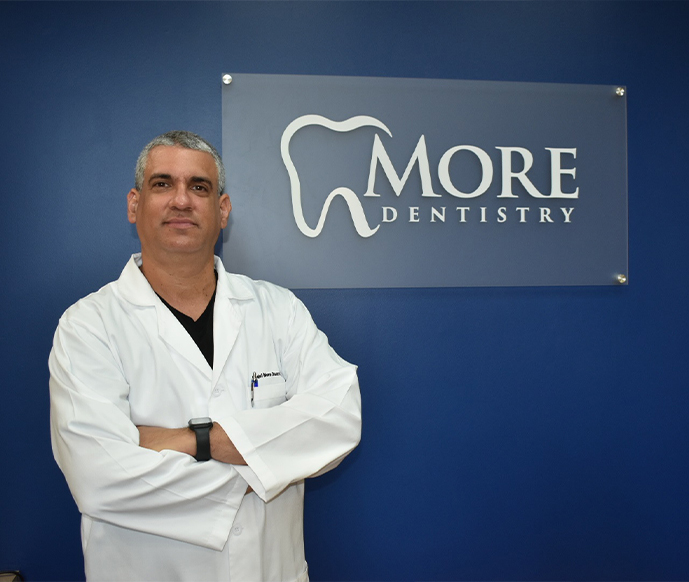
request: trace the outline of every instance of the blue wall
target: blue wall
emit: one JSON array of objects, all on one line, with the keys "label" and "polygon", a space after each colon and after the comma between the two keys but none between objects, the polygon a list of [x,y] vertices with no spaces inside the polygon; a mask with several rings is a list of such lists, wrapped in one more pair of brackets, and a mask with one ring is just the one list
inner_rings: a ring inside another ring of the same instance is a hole
[{"label": "blue wall", "polygon": [[315,319],[344,357],[359,364],[366,424],[361,446],[337,471],[309,483],[306,513],[307,552],[313,580],[689,580],[689,407],[687,275],[688,40],[689,4],[682,2],[409,2],[94,2],[0,3],[0,184],[2,417],[0,499],[0,569],[21,568],[30,580],[74,580],[83,576],[76,507],[51,456],[48,425],[47,358],[59,314],[77,299],[116,277],[138,241],[124,214],[137,152],[150,138],[169,129],[186,128],[221,143],[221,73],[228,72],[419,77],[628,85],[630,268],[628,287],[299,291]]}]

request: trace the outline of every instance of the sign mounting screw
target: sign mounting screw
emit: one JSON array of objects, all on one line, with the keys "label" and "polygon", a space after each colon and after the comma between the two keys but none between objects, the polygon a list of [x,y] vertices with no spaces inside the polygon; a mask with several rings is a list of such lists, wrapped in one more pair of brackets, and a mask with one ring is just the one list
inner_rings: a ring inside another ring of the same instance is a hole
[{"label": "sign mounting screw", "polygon": [[625,95],[626,91],[627,90],[623,87],[617,87],[615,93],[616,91],[616,95],[621,97]]},{"label": "sign mounting screw", "polygon": [[620,284],[624,284],[627,282],[627,278],[626,275],[622,274],[618,274],[616,278],[617,282]]},{"label": "sign mounting screw", "polygon": [[228,85],[232,82],[232,76],[228,74],[224,74],[222,78],[222,80],[223,84]]}]

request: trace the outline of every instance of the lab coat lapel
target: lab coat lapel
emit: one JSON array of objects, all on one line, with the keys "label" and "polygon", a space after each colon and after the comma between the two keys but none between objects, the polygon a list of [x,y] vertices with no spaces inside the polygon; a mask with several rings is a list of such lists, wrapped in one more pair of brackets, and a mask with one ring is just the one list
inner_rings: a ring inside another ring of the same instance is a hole
[{"label": "lab coat lapel", "polygon": [[214,320],[213,324],[214,344],[214,353],[212,377],[212,385],[214,388],[221,375],[230,353],[234,345],[240,330],[243,323],[243,312],[240,306],[233,305],[233,302],[227,297],[216,297],[216,303],[214,309]]},{"label": "lab coat lapel", "polygon": [[228,274],[225,270],[221,260],[215,256],[215,267],[218,274],[218,281],[216,291],[216,301],[214,311],[214,361],[212,383],[214,388],[219,379],[243,325],[246,302],[251,300],[252,296],[242,278],[235,275]]},{"label": "lab coat lapel", "polygon": [[182,325],[167,307],[159,299],[155,306],[157,314],[158,324],[158,331],[161,338],[169,347],[178,353],[197,368],[210,380],[211,378],[211,368],[197,345],[189,334]]},{"label": "lab coat lapel", "polygon": [[133,254],[123,271],[118,283],[118,288],[124,299],[136,305],[156,309],[159,336],[168,346],[192,364],[210,380],[211,376],[211,368],[195,342],[174,315],[162,302],[153,290],[140,269],[141,263],[141,253]]}]

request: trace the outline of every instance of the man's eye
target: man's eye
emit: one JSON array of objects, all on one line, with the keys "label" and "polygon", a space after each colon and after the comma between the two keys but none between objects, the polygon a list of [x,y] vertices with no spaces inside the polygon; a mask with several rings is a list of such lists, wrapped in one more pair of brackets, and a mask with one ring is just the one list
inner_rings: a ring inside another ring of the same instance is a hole
[{"label": "man's eye", "polygon": [[192,189],[196,191],[203,192],[208,192],[208,187],[204,185],[200,184],[197,184],[192,186]]},{"label": "man's eye", "polygon": [[164,188],[168,186],[168,184],[167,182],[159,181],[161,182],[157,182],[153,183],[152,187],[155,188]]}]

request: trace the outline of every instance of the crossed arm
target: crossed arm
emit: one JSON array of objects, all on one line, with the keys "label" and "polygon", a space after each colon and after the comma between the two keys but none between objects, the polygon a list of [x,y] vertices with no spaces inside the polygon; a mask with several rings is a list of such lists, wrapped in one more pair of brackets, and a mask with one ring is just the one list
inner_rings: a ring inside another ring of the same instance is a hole
[{"label": "crossed arm", "polygon": [[[149,426],[138,426],[140,437],[139,446],[156,451],[172,450],[195,456],[196,452],[196,437],[194,432],[187,427],[172,429]],[[246,461],[236,448],[221,426],[215,422],[210,432],[211,456],[215,460],[225,463],[237,465],[247,465]]]},{"label": "crossed arm", "polygon": [[[165,449],[178,451],[192,456],[196,456],[196,434],[187,427],[175,429],[171,429],[149,426],[137,426],[140,436],[139,446],[159,452]],[[221,462],[237,465],[247,465],[246,461],[236,448],[221,426],[215,421],[210,432],[211,458]],[[246,494],[252,492],[252,488],[248,486]]]}]

